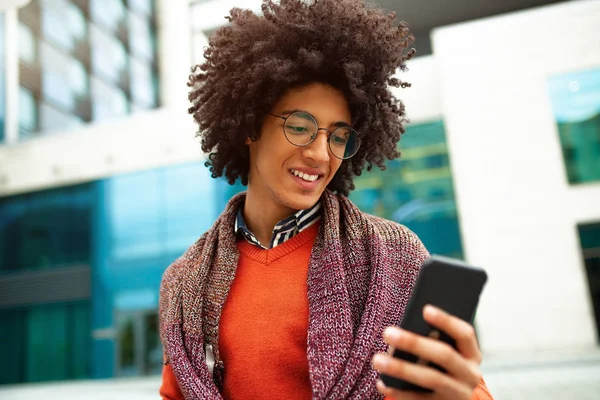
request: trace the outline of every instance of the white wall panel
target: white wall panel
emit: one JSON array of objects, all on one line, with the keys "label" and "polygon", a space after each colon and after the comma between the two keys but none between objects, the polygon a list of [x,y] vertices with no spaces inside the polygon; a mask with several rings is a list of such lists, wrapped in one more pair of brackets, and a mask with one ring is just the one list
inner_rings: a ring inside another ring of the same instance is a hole
[{"label": "white wall panel", "polygon": [[600,1],[577,1],[441,28],[432,33],[433,46],[439,75],[442,108],[445,120],[465,253],[468,261],[486,267],[490,277],[478,314],[478,325],[483,350],[492,353],[576,349],[585,350],[596,346],[596,332],[575,224],[584,221],[600,221],[600,185],[569,186],[563,164],[557,127],[552,113],[547,84],[551,76],[600,66]]}]

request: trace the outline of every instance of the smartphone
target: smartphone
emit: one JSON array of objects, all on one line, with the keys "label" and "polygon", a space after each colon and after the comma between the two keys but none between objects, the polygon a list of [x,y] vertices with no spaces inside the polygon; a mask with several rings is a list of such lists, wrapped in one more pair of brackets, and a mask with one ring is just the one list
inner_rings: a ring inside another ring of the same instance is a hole
[{"label": "smartphone", "polygon": [[[481,293],[487,280],[487,274],[483,269],[470,266],[460,260],[439,256],[433,256],[424,262],[416,282],[408,305],[400,325],[404,329],[421,335],[435,338],[443,341],[456,348],[454,340],[445,333],[436,329],[428,324],[423,317],[423,307],[429,303],[443,310],[472,324]],[[402,390],[421,392],[432,392],[430,390],[411,383],[382,374],[381,379],[387,386]],[[444,372],[446,371],[436,364],[423,360],[412,354],[390,348],[390,352],[395,357],[408,361],[430,366]]]}]

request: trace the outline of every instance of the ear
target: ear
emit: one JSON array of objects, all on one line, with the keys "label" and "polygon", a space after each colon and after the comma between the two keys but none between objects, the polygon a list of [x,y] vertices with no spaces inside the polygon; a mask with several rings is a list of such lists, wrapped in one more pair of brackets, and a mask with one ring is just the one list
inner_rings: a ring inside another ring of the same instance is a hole
[{"label": "ear", "polygon": [[250,145],[251,143],[256,141],[257,139],[254,133],[251,133],[246,139],[246,145]]}]

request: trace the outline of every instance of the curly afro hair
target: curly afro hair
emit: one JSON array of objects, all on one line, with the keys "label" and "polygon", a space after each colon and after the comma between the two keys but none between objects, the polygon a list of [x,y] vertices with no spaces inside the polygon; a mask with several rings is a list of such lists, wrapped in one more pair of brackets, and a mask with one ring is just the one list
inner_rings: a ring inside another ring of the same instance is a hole
[{"label": "curly afro hair", "polygon": [[395,14],[385,15],[378,9],[359,0],[282,0],[278,3],[271,0],[263,0],[262,9],[263,16],[256,15],[252,11],[233,8],[227,18],[230,22],[212,35],[204,53],[205,63],[193,67],[189,80],[191,106],[189,110],[198,125],[203,151],[210,154],[207,163],[213,178],[224,176],[231,185],[238,179],[247,186],[249,167],[249,154],[247,138],[254,140],[259,138],[263,118],[279,98],[291,88],[301,87],[314,82],[324,83],[341,91],[350,105],[353,126],[360,134],[361,146],[355,157],[344,161],[327,188],[333,191],[347,196],[354,188],[353,177],[361,174],[366,164],[369,171],[374,164],[384,170],[386,161],[399,157],[397,146],[406,121],[403,103],[392,95],[388,87],[406,87],[411,85],[394,77],[397,69],[406,70],[405,62],[416,53],[410,46],[414,39],[404,22],[395,25]]}]

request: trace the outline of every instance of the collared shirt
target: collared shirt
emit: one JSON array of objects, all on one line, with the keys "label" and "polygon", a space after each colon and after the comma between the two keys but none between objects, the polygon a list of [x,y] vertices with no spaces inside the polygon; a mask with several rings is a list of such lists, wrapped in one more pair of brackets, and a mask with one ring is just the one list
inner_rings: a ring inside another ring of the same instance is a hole
[{"label": "collared shirt", "polygon": [[[278,222],[274,228],[270,244],[270,249],[283,243],[314,224],[319,221],[322,215],[322,206],[320,201],[308,209],[300,211],[285,219]],[[253,233],[248,229],[243,216],[243,205],[238,210],[234,228],[234,232],[243,236],[249,243],[264,249],[269,249],[262,245]]]}]

